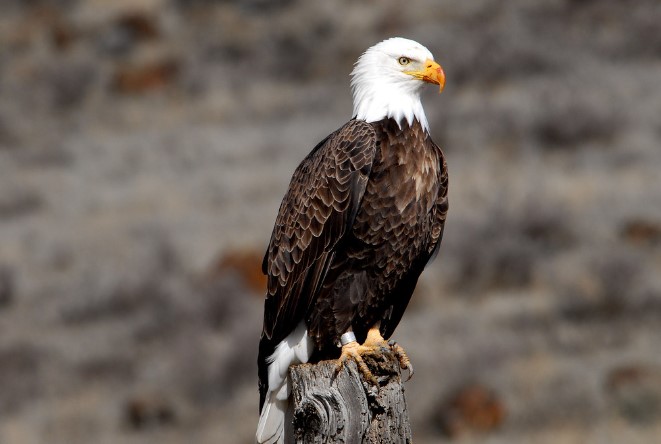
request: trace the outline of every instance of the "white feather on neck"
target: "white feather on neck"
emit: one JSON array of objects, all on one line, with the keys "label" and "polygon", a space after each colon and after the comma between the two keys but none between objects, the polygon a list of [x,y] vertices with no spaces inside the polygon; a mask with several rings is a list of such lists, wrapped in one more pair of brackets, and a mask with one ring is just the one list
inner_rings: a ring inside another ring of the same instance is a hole
[{"label": "white feather on neck", "polygon": [[389,43],[386,41],[367,50],[358,60],[351,74],[351,85],[353,96],[353,117],[368,122],[373,122],[392,117],[400,126],[405,119],[410,127],[417,119],[426,133],[430,133],[428,123],[420,98],[423,82],[400,72],[388,69],[388,58],[392,56],[384,51],[383,44]]}]

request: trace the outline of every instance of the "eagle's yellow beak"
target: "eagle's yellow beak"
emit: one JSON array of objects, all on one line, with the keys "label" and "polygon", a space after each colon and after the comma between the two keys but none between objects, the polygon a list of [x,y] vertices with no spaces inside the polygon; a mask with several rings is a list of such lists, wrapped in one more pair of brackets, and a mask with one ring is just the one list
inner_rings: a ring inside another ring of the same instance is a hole
[{"label": "eagle's yellow beak", "polygon": [[417,71],[405,71],[405,73],[413,76],[417,78],[426,82],[435,84],[439,85],[439,94],[444,89],[445,81],[445,75],[443,70],[441,66],[437,63],[431,59],[427,59],[424,63],[425,68],[421,70]]}]

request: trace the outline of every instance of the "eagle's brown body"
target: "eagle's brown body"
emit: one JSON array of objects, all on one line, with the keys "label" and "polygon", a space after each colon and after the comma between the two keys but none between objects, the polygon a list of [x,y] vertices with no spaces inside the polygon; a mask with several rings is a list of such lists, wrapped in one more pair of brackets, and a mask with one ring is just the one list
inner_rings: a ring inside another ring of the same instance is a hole
[{"label": "eagle's brown body", "polygon": [[267,360],[277,346],[300,322],[304,322],[313,341],[316,357],[337,357],[341,351],[337,346],[340,336],[351,327],[360,343],[364,340],[368,330],[379,322],[383,338],[389,338],[402,317],[420,274],[440,243],[448,207],[448,181],[446,164],[441,151],[416,120],[411,127],[404,121],[401,126],[393,118],[371,123],[353,119],[319,144],[297,168],[279,211],[262,268],[269,278],[259,361],[261,407],[268,387]]}]

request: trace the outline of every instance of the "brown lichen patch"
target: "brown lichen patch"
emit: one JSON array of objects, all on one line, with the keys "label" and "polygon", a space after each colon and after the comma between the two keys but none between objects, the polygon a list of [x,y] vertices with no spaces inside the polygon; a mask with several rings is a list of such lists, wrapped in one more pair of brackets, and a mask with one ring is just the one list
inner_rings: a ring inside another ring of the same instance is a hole
[{"label": "brown lichen patch", "polygon": [[435,421],[445,435],[451,437],[459,436],[469,431],[486,432],[496,429],[503,423],[506,415],[505,406],[496,394],[488,388],[479,384],[472,384],[460,388],[443,402],[436,414]]},{"label": "brown lichen patch", "polygon": [[250,289],[260,293],[264,291],[266,287],[266,277],[262,272],[261,267],[263,256],[258,251],[250,249],[235,249],[226,252],[219,257],[211,267],[211,275],[221,275],[227,273],[234,273],[239,276]]},{"label": "brown lichen patch", "polygon": [[624,224],[621,230],[620,234],[623,239],[633,244],[640,245],[651,245],[661,243],[661,223],[654,221],[643,219],[633,219]]},{"label": "brown lichen patch", "polygon": [[128,94],[138,94],[161,89],[171,85],[175,79],[180,69],[180,65],[178,61],[174,59],[168,58],[136,66],[122,66],[116,71],[112,81],[113,89],[119,93]]}]

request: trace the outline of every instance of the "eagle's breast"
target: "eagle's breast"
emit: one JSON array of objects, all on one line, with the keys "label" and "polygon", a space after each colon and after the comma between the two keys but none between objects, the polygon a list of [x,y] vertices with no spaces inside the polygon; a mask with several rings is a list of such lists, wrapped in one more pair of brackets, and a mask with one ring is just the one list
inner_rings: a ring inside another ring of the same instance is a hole
[{"label": "eagle's breast", "polygon": [[427,141],[428,136],[417,122],[409,128],[405,123],[401,127],[390,118],[373,124],[377,134],[377,150],[364,197],[353,228],[353,234],[360,242],[351,253],[365,264],[370,264],[376,297],[390,293],[418,257],[428,251],[433,220],[432,208],[436,202],[440,186],[438,178],[441,166],[438,154]]}]

